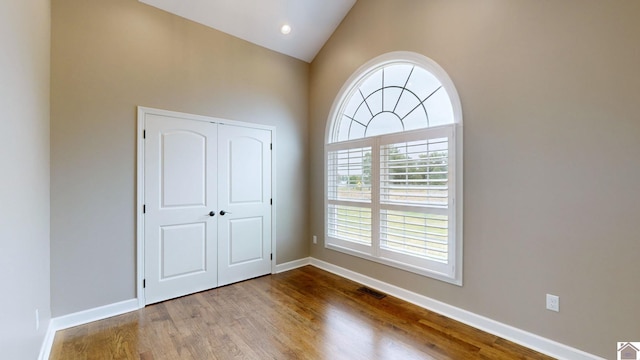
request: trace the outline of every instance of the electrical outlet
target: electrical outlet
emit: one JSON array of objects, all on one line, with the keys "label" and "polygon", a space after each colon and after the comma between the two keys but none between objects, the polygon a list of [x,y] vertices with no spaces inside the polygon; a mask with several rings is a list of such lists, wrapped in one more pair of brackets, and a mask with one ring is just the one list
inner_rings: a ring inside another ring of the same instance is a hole
[{"label": "electrical outlet", "polygon": [[40,330],[39,329],[40,324],[39,321],[39,311],[37,308],[35,311],[35,319],[36,331]]},{"label": "electrical outlet", "polygon": [[559,312],[559,296],[548,294],[546,296],[546,309],[557,312]]},{"label": "electrical outlet", "polygon": [[313,244],[317,244],[317,236],[315,235],[313,235]]}]

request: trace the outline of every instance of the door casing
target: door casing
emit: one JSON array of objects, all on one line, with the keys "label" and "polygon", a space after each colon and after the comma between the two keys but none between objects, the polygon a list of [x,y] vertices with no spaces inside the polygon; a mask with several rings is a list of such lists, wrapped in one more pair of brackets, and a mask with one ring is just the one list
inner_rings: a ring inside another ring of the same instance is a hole
[{"label": "door casing", "polygon": [[[137,274],[136,295],[138,303],[138,308],[143,308],[145,305],[144,289],[145,263],[144,241],[145,237],[144,218],[144,198],[145,140],[144,128],[146,115],[150,114],[220,124],[225,124],[250,128],[269,130],[272,135],[272,143],[276,143],[276,131],[275,127],[206,116],[171,111],[146,107],[138,106],[137,111],[137,176],[136,181],[137,185],[136,206],[136,246]],[[273,257],[271,264],[271,274],[276,272],[277,247],[276,244],[276,201],[274,200],[271,209],[271,246]],[[274,146],[271,154],[272,158],[271,165],[272,169],[271,176],[271,188],[272,198],[276,199],[276,147]]]}]

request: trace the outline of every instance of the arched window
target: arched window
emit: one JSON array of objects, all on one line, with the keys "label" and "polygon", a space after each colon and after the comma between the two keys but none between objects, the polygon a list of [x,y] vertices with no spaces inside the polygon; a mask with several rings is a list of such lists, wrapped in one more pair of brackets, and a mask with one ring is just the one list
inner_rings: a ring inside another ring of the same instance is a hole
[{"label": "arched window", "polygon": [[462,130],[462,115],[459,98],[451,80],[441,67],[431,60],[419,54],[407,52],[394,52],[375,58],[356,71],[342,88],[335,101],[329,118],[326,139],[326,247],[371,260],[461,285],[462,263]]}]

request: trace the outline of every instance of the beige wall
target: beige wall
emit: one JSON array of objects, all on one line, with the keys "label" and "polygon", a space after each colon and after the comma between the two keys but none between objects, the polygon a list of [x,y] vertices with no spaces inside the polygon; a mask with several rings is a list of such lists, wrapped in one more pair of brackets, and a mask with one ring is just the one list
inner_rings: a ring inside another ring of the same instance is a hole
[{"label": "beige wall", "polygon": [[53,315],[58,316],[134,298],[136,273],[135,235],[136,109],[138,105],[276,126],[277,176],[277,262],[282,263],[307,256],[307,166],[308,64],[251,44],[132,0],[52,0],[52,111],[51,115],[52,169],[51,274]]},{"label": "beige wall", "polygon": [[[450,74],[460,95],[464,114],[464,287],[459,287],[397,270],[312,245],[312,256],[609,359],[615,357],[616,340],[640,339],[640,192],[637,185],[640,178],[640,21],[640,2],[629,0],[610,1],[470,0],[367,0],[358,2],[311,66],[310,90],[311,202],[310,213],[311,231],[323,239],[323,138],[331,104],[343,83],[361,64],[382,53],[399,50],[415,51],[432,58]],[[545,310],[545,293],[560,295],[560,313]]]},{"label": "beige wall", "polygon": [[[28,1],[0,1],[0,108],[2,112],[0,116],[0,282],[1,286],[0,305],[0,357],[4,359],[36,359],[50,319],[49,234],[50,207],[49,202],[49,90],[50,4],[48,0]],[[36,308],[40,315],[40,329],[36,330]]]}]

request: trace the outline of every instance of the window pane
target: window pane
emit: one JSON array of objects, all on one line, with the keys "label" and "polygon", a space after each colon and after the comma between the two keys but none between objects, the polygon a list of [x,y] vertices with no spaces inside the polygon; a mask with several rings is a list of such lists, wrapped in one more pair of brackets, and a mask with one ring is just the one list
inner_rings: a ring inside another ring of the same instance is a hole
[{"label": "window pane", "polygon": [[434,95],[424,102],[425,108],[427,109],[429,125],[430,127],[453,123],[453,108],[449,96],[444,88],[440,88]]},{"label": "window pane", "polygon": [[400,132],[404,130],[403,122],[394,114],[389,112],[383,112],[374,117],[369,124],[366,132],[366,136],[369,137],[385,134]]},{"label": "window pane", "polygon": [[414,93],[419,97],[420,101],[424,101],[429,95],[442,86],[440,82],[437,78],[427,71],[419,67],[415,67],[413,72],[406,87]]},{"label": "window pane", "polygon": [[[394,111],[399,117],[403,119],[411,113],[422,109],[421,100],[413,93],[409,91],[403,90],[397,102],[397,104]],[[428,124],[425,117],[424,122],[421,128],[426,128]],[[424,115],[424,111],[418,113]]]},{"label": "window pane", "polygon": [[328,177],[329,181],[328,194],[329,199],[334,200],[371,201],[371,147],[358,148],[333,151],[328,152]]},{"label": "window pane", "polygon": [[402,131],[425,128],[454,122],[451,101],[440,81],[431,73],[425,69],[411,64],[401,64],[395,63],[374,70],[368,74],[351,90],[335,120],[340,123],[332,134],[330,142],[335,142],[370,137]]},{"label": "window pane", "polygon": [[381,233],[381,247],[386,249],[423,257],[444,262],[448,262],[448,217],[444,215],[402,211],[382,210],[381,213],[380,229]]},{"label": "window pane", "polygon": [[351,119],[350,119],[345,116],[344,115],[342,121],[339,122],[339,129],[338,127],[337,132],[338,138],[335,140],[340,141],[345,141],[349,139],[349,128],[351,124]]},{"label": "window pane", "polygon": [[456,135],[462,121],[457,94],[444,70],[431,60],[420,55],[399,52],[386,54],[364,65],[341,90],[335,101],[330,118],[330,132],[325,146],[326,154],[326,233],[325,247],[398,268],[461,285],[461,267],[455,263],[462,257],[461,228],[462,179],[456,178],[462,168],[462,155],[455,152],[463,147]]},{"label": "window pane", "polygon": [[[367,105],[361,97],[360,99],[361,103],[354,116],[353,119],[354,122],[358,122],[366,127],[372,118],[373,116],[371,111]],[[350,135],[350,139],[355,139],[355,137],[351,136]],[[360,97],[359,93],[356,96]]]},{"label": "window pane", "polygon": [[406,130],[411,130],[420,129],[425,127],[425,123],[431,124],[430,118],[427,114],[425,106],[418,106],[406,116],[403,120],[404,125]]},{"label": "window pane", "polygon": [[360,106],[362,102],[362,98],[359,94],[355,94],[357,95],[351,97],[348,101],[344,108],[343,113],[347,118],[345,118],[341,121],[349,121],[349,118],[354,118],[359,106]]},{"label": "window pane", "polygon": [[377,91],[381,88],[383,83],[382,80],[382,71],[380,70],[371,74],[367,79],[363,81],[359,88],[365,98]]},{"label": "window pane", "polygon": [[373,115],[375,115],[382,111],[382,91],[381,91],[383,82],[382,81],[382,71],[377,71],[364,81],[360,87],[359,90],[364,98],[366,99],[366,103]]},{"label": "window pane", "polygon": [[363,207],[347,206],[329,204],[328,209],[328,235],[335,238],[364,244],[371,245],[371,209]]},{"label": "window pane", "polygon": [[395,109],[401,94],[402,89],[397,87],[389,87],[384,89],[383,96],[384,107],[383,111],[393,112]]},{"label": "window pane", "polygon": [[435,139],[422,140],[385,145],[381,147],[380,184],[381,203],[392,204],[405,204],[446,208],[448,204],[449,191],[448,180],[449,172],[448,157],[449,151],[447,138],[439,138]]},{"label": "window pane", "polygon": [[366,99],[366,103],[370,110],[373,115],[374,116],[382,112],[382,90],[377,90],[372,93],[373,94],[368,95]]},{"label": "window pane", "polygon": [[388,87],[388,86],[392,86],[403,87],[407,84],[409,77],[415,67],[414,65],[404,64],[395,64],[397,65],[389,66],[384,68],[384,85]]}]

